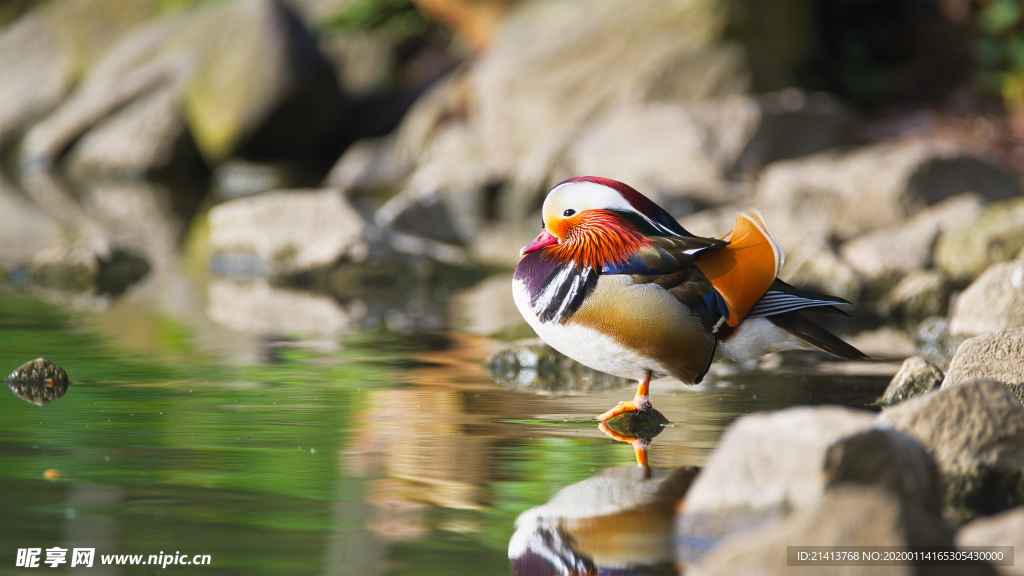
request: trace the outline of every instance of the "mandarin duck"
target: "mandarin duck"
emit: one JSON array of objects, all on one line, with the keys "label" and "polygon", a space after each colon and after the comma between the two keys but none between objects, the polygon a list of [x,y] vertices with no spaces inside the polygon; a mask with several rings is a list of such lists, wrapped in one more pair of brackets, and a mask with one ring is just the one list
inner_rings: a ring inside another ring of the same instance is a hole
[{"label": "mandarin duck", "polygon": [[658,205],[628,185],[607,178],[579,177],[561,182],[549,192],[542,206],[542,232],[520,252],[522,257],[514,273],[513,290],[516,305],[538,336],[558,351],[591,368],[640,382],[635,396],[596,418],[603,421],[626,412],[650,410],[649,384],[652,378],[670,376],[690,385],[700,382],[716,357],[744,361],[777,351],[816,348],[845,359],[864,359],[868,356],[806,318],[799,310],[810,308],[847,315],[835,306],[851,304],[840,298],[799,290],[777,278],[785,254],[755,209],[736,215],[734,230],[720,239],[693,236]]}]

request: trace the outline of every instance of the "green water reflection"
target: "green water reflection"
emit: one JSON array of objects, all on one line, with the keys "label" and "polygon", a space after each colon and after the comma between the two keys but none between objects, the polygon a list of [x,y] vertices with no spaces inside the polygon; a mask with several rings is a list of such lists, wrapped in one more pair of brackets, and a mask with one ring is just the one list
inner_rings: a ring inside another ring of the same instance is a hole
[{"label": "green water reflection", "polygon": [[[96,561],[88,574],[509,574],[508,548],[518,514],[545,503],[557,491],[613,467],[635,465],[634,450],[605,436],[590,418],[631,391],[556,397],[501,388],[482,371],[480,343],[456,338],[445,347],[439,341],[370,334],[352,335],[337,352],[276,351],[272,363],[240,367],[218,362],[193,347],[188,328],[160,318],[151,319],[147,347],[125,348],[112,331],[96,330],[95,313],[74,313],[20,297],[0,296],[0,368],[5,374],[28,359],[44,356],[67,370],[71,383],[66,395],[41,408],[0,389],[0,566],[5,574],[64,573],[71,567],[14,569],[18,548],[96,548]],[[674,422],[650,449],[651,466],[667,468],[701,464],[726,424],[742,412],[815,402],[869,403],[885,383],[877,378],[830,379],[830,393],[821,392],[822,380],[801,375],[746,385],[741,374],[730,387],[654,392],[658,408]],[[101,555],[177,553],[211,555],[212,565],[203,567],[99,566]]]}]

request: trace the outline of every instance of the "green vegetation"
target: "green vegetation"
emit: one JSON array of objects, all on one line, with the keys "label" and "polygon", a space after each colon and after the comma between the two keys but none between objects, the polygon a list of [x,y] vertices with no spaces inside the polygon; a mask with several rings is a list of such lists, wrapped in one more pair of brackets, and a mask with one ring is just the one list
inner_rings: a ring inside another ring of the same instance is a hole
[{"label": "green vegetation", "polygon": [[1019,0],[982,0],[975,23],[979,34],[972,45],[972,54],[979,67],[975,73],[975,81],[980,88],[992,94],[1000,95],[1010,111],[1024,109],[1024,8]]}]

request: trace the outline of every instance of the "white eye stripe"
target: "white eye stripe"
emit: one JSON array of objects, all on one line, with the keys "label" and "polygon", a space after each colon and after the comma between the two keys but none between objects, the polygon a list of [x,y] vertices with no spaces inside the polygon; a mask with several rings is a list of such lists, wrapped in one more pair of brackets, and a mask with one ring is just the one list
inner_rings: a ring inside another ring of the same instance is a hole
[{"label": "white eye stripe", "polygon": [[655,221],[632,206],[618,191],[594,182],[581,181],[563,183],[551,190],[544,202],[543,213],[546,217],[566,217],[565,212],[572,210],[576,213],[592,209],[601,209],[628,212],[638,215],[657,230],[668,235],[678,234],[663,224]]}]

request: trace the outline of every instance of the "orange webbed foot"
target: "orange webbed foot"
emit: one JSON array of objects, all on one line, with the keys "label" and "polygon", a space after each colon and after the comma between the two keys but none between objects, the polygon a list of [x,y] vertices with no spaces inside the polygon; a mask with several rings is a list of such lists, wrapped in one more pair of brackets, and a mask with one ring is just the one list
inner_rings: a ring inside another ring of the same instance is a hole
[{"label": "orange webbed foot", "polygon": [[644,408],[639,407],[635,401],[628,401],[620,402],[616,407],[609,410],[594,418],[602,423],[613,418],[629,412],[636,412],[650,408],[649,401]]}]

